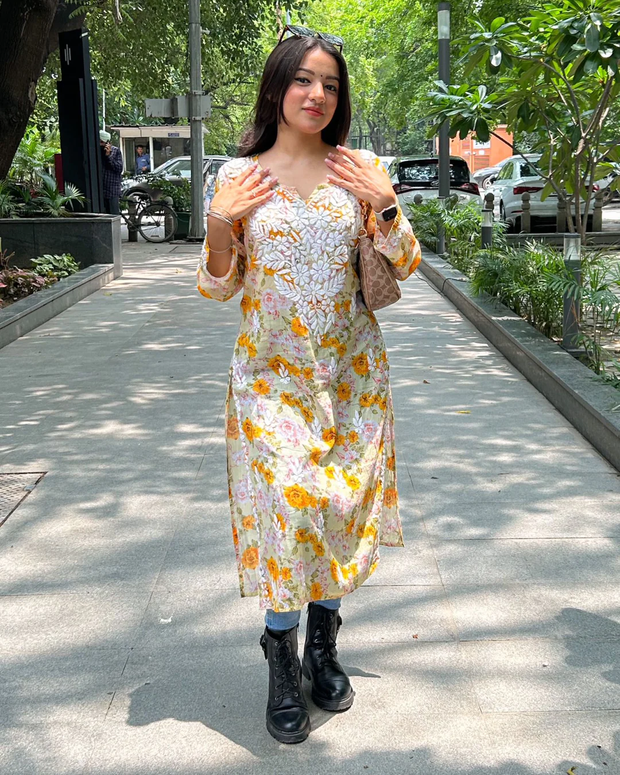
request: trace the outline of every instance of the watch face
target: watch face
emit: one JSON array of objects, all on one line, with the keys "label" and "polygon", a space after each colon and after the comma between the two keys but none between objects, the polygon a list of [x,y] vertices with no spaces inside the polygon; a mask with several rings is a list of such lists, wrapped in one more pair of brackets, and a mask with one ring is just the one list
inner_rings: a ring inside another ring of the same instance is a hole
[{"label": "watch face", "polygon": [[388,221],[392,220],[396,217],[398,210],[397,206],[393,206],[382,211],[382,217],[384,221]]}]

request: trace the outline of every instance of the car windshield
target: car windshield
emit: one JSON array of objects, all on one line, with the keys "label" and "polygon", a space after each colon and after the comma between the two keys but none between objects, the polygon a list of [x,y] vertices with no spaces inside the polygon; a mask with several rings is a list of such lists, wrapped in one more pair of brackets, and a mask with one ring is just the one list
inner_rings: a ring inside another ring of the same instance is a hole
[{"label": "car windshield", "polygon": [[[413,160],[403,161],[399,163],[397,173],[399,182],[413,185],[421,187],[437,187],[438,183],[438,159],[422,159],[420,160]],[[461,185],[470,181],[468,167],[464,161],[451,159],[450,164],[450,181],[451,185]]]},{"label": "car windshield", "polygon": [[173,176],[181,176],[187,178],[191,177],[191,159],[179,159],[178,161],[170,165],[165,171],[166,175]]}]

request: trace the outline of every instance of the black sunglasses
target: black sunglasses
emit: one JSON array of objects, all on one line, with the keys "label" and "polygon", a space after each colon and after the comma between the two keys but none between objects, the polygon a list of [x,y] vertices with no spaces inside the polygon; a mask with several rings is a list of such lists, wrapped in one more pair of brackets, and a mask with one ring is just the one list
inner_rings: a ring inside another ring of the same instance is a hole
[{"label": "black sunglasses", "polygon": [[305,27],[294,25],[286,25],[281,34],[278,43],[279,45],[283,40],[285,35],[288,31],[293,37],[303,37],[318,38],[334,46],[342,53],[344,42],[343,38],[327,33],[317,32]]}]

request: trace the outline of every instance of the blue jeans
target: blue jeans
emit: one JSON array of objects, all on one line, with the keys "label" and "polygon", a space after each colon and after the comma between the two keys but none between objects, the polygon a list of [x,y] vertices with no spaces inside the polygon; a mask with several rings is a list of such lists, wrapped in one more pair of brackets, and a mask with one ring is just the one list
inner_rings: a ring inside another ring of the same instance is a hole
[{"label": "blue jeans", "polygon": [[[277,613],[271,609],[267,609],[265,616],[265,624],[270,630],[279,631],[289,630],[295,627],[299,624],[301,614],[301,610],[297,610]],[[318,605],[320,605],[331,610],[338,610],[341,605],[341,598],[331,599],[316,601]]]}]

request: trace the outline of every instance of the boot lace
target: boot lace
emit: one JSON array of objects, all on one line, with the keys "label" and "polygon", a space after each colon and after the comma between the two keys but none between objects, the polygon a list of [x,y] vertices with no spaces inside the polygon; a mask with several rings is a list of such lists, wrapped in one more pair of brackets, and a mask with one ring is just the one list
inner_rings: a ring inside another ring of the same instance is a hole
[{"label": "boot lace", "polygon": [[290,641],[286,638],[275,642],[274,657],[275,685],[275,702],[279,702],[283,698],[292,696],[299,697],[298,669],[297,658],[292,652]]},{"label": "boot lace", "polygon": [[[333,628],[333,623],[336,613],[330,611],[317,625],[313,633],[311,643],[313,648],[318,651],[317,657],[321,665],[328,661],[335,662],[337,659],[337,648],[336,639],[332,634]],[[339,622],[336,628],[336,635],[339,628]]]}]

